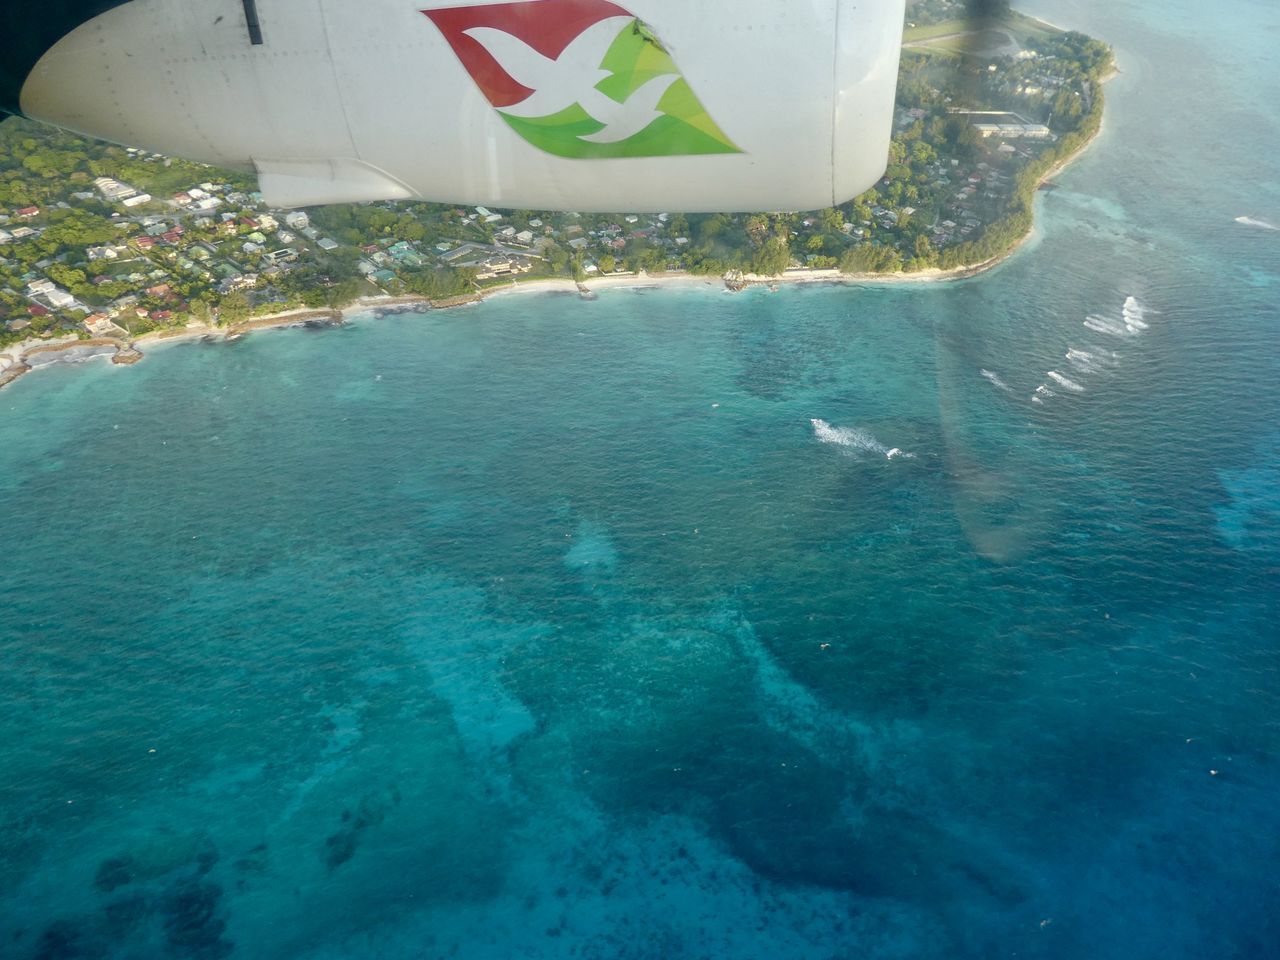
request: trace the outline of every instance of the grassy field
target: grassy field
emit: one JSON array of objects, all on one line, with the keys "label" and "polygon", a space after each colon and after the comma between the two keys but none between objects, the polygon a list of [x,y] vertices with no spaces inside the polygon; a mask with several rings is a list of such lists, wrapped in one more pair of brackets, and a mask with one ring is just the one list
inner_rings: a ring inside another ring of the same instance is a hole
[{"label": "grassy field", "polygon": [[[941,38],[969,34],[982,29],[996,28],[1007,32],[1024,45],[1032,39],[1043,39],[1059,32],[1047,24],[1030,16],[1014,11],[1010,16],[995,22],[981,25],[969,20],[952,20],[924,26],[911,27],[904,30],[904,45],[932,44]],[[940,45],[950,52],[963,52],[962,47],[943,41]]]},{"label": "grassy field", "polygon": [[928,25],[907,28],[904,32],[904,43],[908,44],[917,43],[942,37],[965,32],[971,28],[971,24],[964,20],[951,20]]}]

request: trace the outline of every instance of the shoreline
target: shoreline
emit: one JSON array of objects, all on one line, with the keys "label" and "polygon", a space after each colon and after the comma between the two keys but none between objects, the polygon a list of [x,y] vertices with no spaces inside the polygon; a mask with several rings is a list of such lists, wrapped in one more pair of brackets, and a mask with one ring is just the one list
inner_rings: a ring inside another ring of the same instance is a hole
[{"label": "shoreline", "polygon": [[[948,269],[934,268],[917,272],[844,274],[838,269],[791,269],[778,276],[740,274],[721,277],[694,275],[683,271],[657,274],[617,273],[579,281],[561,276],[521,279],[445,300],[434,300],[415,294],[363,297],[341,308],[295,308],[222,326],[200,323],[146,333],[137,337],[82,339],[73,335],[49,340],[31,339],[0,350],[0,390],[40,367],[61,363],[85,362],[107,356],[115,365],[131,365],[146,357],[140,347],[208,338],[234,341],[249,333],[319,322],[338,326],[353,317],[398,312],[443,310],[478,304],[494,298],[553,293],[573,294],[585,300],[596,300],[599,289],[628,289],[676,286],[718,287],[728,292],[740,292],[750,287],[815,284],[835,286],[884,286],[964,281],[990,272],[1018,254],[1035,235],[1039,224],[1033,213],[1031,227],[1008,250],[986,261]],[[1032,196],[1083,156],[1103,133],[1106,122],[1105,108],[1096,131],[1067,157],[1063,157],[1039,178]],[[1117,65],[1098,81],[1103,86],[1121,73]]]}]

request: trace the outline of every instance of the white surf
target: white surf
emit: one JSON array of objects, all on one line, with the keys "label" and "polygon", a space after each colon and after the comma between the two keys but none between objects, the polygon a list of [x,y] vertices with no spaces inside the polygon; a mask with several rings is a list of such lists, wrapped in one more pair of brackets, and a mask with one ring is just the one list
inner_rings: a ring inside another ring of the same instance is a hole
[{"label": "white surf", "polygon": [[1056,371],[1048,371],[1047,376],[1062,388],[1074,393],[1081,393],[1085,392],[1084,387]]},{"label": "white surf", "polygon": [[997,388],[1005,392],[1012,392],[1011,388],[994,372],[984,368],[980,370],[980,374]]},{"label": "white surf", "polygon": [[1124,337],[1130,335],[1131,331],[1123,324],[1098,315],[1091,315],[1082,323],[1085,327],[1095,332],[1117,337]]},{"label": "white surf", "polygon": [[815,436],[820,442],[846,448],[858,452],[874,453],[890,460],[901,458],[912,459],[914,455],[895,447],[890,449],[867,432],[856,428],[834,426],[822,419],[811,419],[811,423]]},{"label": "white surf", "polygon": [[1136,297],[1128,296],[1122,309],[1122,314],[1126,328],[1131,332],[1137,333],[1148,329],[1149,325],[1144,320],[1148,309]]}]

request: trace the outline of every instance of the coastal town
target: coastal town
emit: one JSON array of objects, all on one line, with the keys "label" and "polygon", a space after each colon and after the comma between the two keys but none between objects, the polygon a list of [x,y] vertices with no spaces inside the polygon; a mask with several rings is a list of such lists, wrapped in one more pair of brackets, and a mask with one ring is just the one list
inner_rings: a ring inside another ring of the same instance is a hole
[{"label": "coastal town", "polygon": [[293,311],[332,310],[356,303],[423,301],[444,305],[472,300],[497,287],[556,277],[588,287],[600,278],[684,274],[725,279],[731,286],[801,273],[810,276],[938,275],[977,270],[1007,254],[1030,232],[1033,194],[1047,176],[1086,145],[1101,124],[1101,83],[1112,68],[1111,50],[1103,43],[1011,12],[974,30],[955,0],[927,0],[908,9],[892,149],[885,177],[876,187],[842,207],[797,214],[556,214],[415,202],[376,203],[295,210],[269,210],[250,176],[95,141],[13,117],[0,125],[0,386],[38,361],[40,349],[75,343],[115,353],[118,363],[137,358],[128,348],[141,337],[190,328],[226,328]]}]

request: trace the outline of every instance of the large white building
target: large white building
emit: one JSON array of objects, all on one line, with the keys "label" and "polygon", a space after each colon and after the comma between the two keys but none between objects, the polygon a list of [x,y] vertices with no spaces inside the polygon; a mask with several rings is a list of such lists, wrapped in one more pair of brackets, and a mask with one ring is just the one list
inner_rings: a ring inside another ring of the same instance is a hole
[{"label": "large white building", "polygon": [[135,188],[106,176],[94,179],[94,185],[105,199],[114,202],[122,201],[139,193]]},{"label": "large white building", "polygon": [[952,111],[957,114],[968,118],[977,132],[984,138],[1048,140],[1052,138],[1052,132],[1048,126],[1038,123],[1034,123],[1015,113],[992,111]]}]

